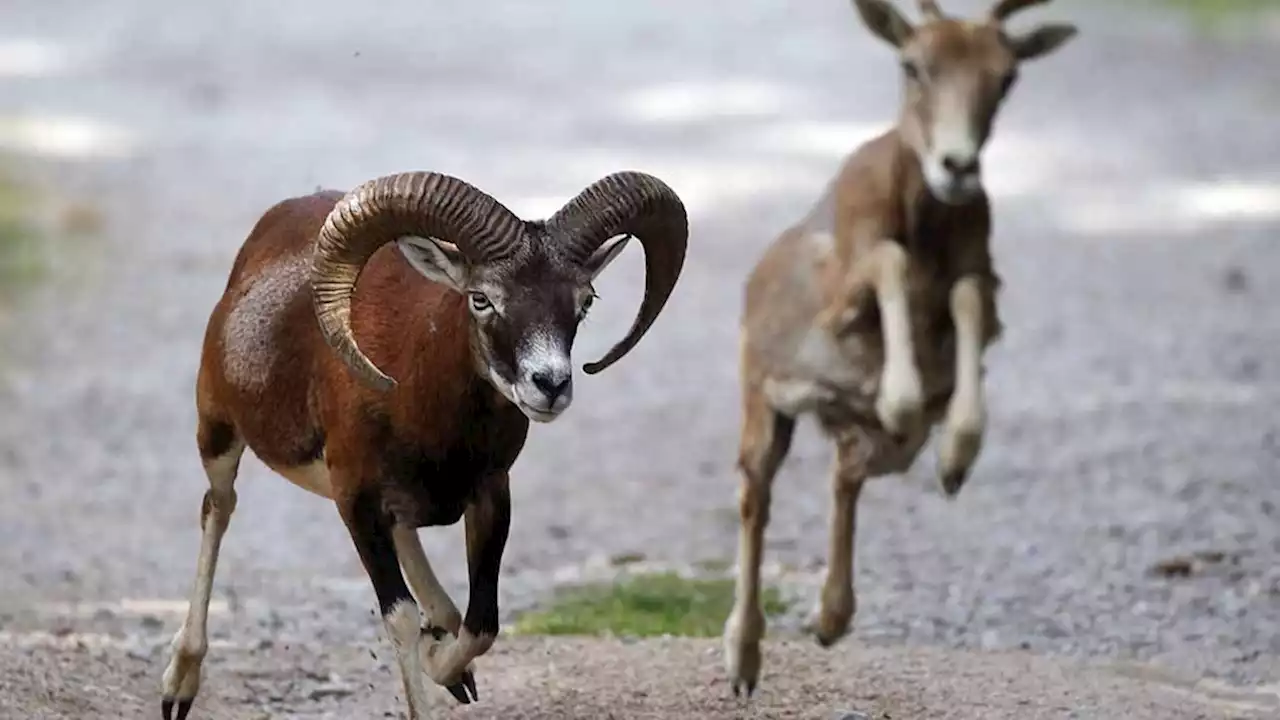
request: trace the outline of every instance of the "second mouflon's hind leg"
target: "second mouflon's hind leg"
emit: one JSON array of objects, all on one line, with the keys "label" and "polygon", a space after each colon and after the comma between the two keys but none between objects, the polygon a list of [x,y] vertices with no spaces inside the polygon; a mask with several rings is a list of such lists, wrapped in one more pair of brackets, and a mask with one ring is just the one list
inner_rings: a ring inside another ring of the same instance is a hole
[{"label": "second mouflon's hind leg", "polygon": [[724,627],[724,658],[734,695],[744,692],[750,697],[757,685],[762,661],[760,643],[766,626],[760,599],[760,567],[762,562],[764,533],[768,522],[772,483],[789,450],[795,424],[795,420],[774,410],[758,387],[744,387],[743,417],[740,444],[739,467],[741,475],[739,494],[740,520],[736,583],[734,605]]},{"label": "second mouflon's hind leg", "polygon": [[856,598],[853,579],[854,573],[857,504],[863,487],[867,479],[867,439],[855,430],[836,440],[836,456],[832,477],[832,501],[826,574],[816,612],[806,625],[806,630],[812,634],[821,646],[830,647],[846,635],[856,610]]}]

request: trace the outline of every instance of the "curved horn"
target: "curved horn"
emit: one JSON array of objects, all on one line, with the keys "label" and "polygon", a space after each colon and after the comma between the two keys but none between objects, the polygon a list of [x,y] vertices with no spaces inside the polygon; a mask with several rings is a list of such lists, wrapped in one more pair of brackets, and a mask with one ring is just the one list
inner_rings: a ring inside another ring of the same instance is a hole
[{"label": "curved horn", "polygon": [[637,344],[662,310],[680,275],[687,247],[688,223],[686,210],[681,200],[669,186],[657,178],[644,173],[627,171],[608,175],[585,189],[548,220],[548,229],[552,235],[562,237],[574,260],[582,264],[610,238],[625,234],[639,238],[644,250],[646,263],[645,291],[639,311],[627,335],[600,360],[583,366],[588,375],[598,373],[619,360]]},{"label": "curved horn", "polygon": [[920,11],[925,18],[931,20],[940,20],[945,18],[944,14],[941,9],[936,0],[919,0],[919,7]]},{"label": "curved horn", "polygon": [[330,212],[319,233],[314,253],[311,277],[314,310],[326,342],[361,380],[383,391],[395,387],[395,381],[380,371],[360,350],[353,335],[350,318],[351,303],[357,279],[371,255],[386,243],[404,236],[434,237],[454,244],[471,260],[493,260],[508,254],[522,227],[522,221],[494,198],[462,180],[442,174],[427,172],[410,172],[386,176],[366,182],[346,194]]},{"label": "curved horn", "polygon": [[992,8],[989,12],[990,18],[997,22],[1001,22],[1010,16],[1024,9],[1037,5],[1046,3],[1050,0],[999,0]]}]

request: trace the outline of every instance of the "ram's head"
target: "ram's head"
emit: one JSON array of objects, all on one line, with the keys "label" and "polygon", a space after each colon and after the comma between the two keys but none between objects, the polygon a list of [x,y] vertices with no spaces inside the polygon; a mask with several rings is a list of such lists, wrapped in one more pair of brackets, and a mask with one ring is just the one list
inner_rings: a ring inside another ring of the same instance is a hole
[{"label": "ram's head", "polygon": [[592,375],[613,364],[635,346],[661,312],[681,273],[689,230],[685,208],[671,188],[657,178],[638,172],[619,172],[593,183],[546,221],[524,221],[488,194],[459,179],[436,173],[418,172],[387,176],[364,184],[348,193],[331,212],[319,235],[312,276],[315,310],[326,341],[364,382],[387,391],[396,385],[360,351],[350,325],[351,301],[358,276],[373,252],[393,240],[410,264],[428,279],[447,285],[465,296],[471,318],[471,340],[479,371],[530,419],[545,422],[556,418],[572,400],[572,370],[570,355],[577,330],[595,295],[593,281],[634,236],[644,247],[646,262],[645,293],[639,312],[627,335],[600,360],[583,368]]}]

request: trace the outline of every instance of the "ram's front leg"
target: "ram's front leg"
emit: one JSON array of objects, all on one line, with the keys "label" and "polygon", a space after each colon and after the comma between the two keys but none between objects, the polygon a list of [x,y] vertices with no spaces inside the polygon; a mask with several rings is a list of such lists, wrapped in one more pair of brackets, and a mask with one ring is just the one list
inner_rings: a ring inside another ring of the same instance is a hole
[{"label": "ram's front leg", "polygon": [[[510,500],[507,473],[501,473],[486,478],[466,512],[465,519],[467,553],[470,579],[468,604],[461,629],[456,638],[440,637],[424,652],[428,672],[435,682],[447,688],[461,702],[466,703],[479,698],[475,687],[472,661],[487,652],[495,640],[499,627],[498,586],[501,562],[510,527]],[[470,691],[471,697],[467,698],[464,689]]]},{"label": "ram's front leg", "polygon": [[985,428],[985,404],[982,383],[982,356],[984,344],[984,328],[996,320],[986,317],[982,281],[977,275],[965,275],[957,281],[950,292],[950,311],[955,327],[956,377],[954,390],[948,406],[939,452],[939,476],[944,492],[953,497],[959,492],[979,454]]},{"label": "ram's front leg", "polygon": [[396,525],[393,531],[395,548],[408,583],[419,603],[425,618],[425,625],[428,629],[441,628],[454,635],[459,632],[461,625],[461,614],[436,576],[426,556],[416,528],[405,525]]},{"label": "ram's front leg", "polygon": [[896,242],[882,239],[865,259],[870,265],[873,287],[880,312],[884,354],[883,370],[875,406],[877,416],[886,430],[897,436],[907,435],[920,426],[924,407],[922,384],[915,357],[908,302],[908,276],[910,259],[905,249]]},{"label": "ram's front leg", "polygon": [[[430,654],[435,643],[449,637],[456,637],[461,628],[461,615],[450,597],[437,578],[426,556],[416,529],[406,525],[397,525],[393,532],[394,543],[405,576],[422,609],[425,622],[422,631],[431,637],[419,644],[419,651],[424,658],[422,667],[427,667]],[[466,671],[458,683],[447,688],[459,702],[466,704],[476,695],[474,675]]]},{"label": "ram's front leg", "polygon": [[[425,720],[428,706],[419,654],[421,627],[420,611],[405,582],[397,556],[392,531],[392,521],[382,509],[381,500],[374,491],[361,490],[350,496],[340,496],[335,500],[375,591],[385,628],[394,650],[404,689],[409,720]],[[335,482],[341,476],[335,474]]]}]

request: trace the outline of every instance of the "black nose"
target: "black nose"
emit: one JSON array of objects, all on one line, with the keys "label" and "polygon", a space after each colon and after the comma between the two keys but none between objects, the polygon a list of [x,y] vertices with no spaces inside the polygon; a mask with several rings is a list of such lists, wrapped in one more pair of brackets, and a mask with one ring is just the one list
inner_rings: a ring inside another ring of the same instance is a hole
[{"label": "black nose", "polygon": [[966,158],[954,155],[945,155],[942,161],[944,168],[953,175],[957,177],[962,177],[968,175],[976,174],[979,169],[979,160],[977,156]]},{"label": "black nose", "polygon": [[531,379],[534,384],[549,400],[554,401],[568,388],[572,378],[569,374],[562,375],[545,371],[539,371],[532,374]]}]

